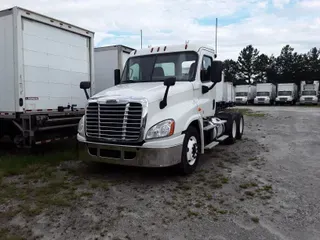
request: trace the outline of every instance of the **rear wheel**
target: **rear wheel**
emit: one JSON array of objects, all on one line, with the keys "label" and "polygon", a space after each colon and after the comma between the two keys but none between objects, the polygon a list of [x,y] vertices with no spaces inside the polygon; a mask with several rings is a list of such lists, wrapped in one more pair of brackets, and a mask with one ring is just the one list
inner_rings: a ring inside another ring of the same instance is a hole
[{"label": "rear wheel", "polygon": [[239,141],[242,137],[244,130],[244,118],[242,114],[240,113],[238,113],[236,117],[237,128],[236,133],[236,139],[239,139]]},{"label": "rear wheel", "polygon": [[196,167],[197,167],[200,155],[200,151],[201,147],[200,142],[200,136],[198,131],[195,127],[191,126],[190,126],[187,131],[183,142],[183,146],[182,150],[181,161],[178,166],[179,172],[184,175],[190,174],[195,171]]},{"label": "rear wheel", "polygon": [[235,143],[237,134],[237,127],[238,129],[237,122],[237,115],[241,113],[235,113],[229,112],[231,113],[220,113],[216,116],[219,118],[223,120],[226,120],[227,122],[225,126],[226,126],[225,135],[228,135],[228,137],[225,141],[226,144],[231,144]]}]

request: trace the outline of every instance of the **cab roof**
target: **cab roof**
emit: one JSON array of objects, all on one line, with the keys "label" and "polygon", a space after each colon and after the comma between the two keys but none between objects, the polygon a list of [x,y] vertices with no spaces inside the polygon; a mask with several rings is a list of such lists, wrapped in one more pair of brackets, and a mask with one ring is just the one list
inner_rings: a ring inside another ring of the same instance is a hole
[{"label": "cab roof", "polygon": [[146,48],[135,50],[130,53],[130,56],[135,56],[148,55],[160,53],[173,52],[189,51],[193,51],[197,52],[202,49],[205,49],[209,51],[213,54],[215,53],[214,49],[208,45],[192,44],[187,43],[185,44],[167,45],[157,46],[153,46]]}]

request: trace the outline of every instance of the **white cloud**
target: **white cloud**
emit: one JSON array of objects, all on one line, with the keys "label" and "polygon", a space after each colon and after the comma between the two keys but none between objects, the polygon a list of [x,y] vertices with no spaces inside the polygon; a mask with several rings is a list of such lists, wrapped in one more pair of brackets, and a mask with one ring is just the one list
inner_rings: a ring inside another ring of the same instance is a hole
[{"label": "white cloud", "polygon": [[[276,12],[270,13],[268,1],[254,0],[137,0],[110,1],[100,0],[55,0],[54,2],[47,0],[1,0],[1,8],[7,8],[17,5],[94,31],[96,44],[100,43],[115,44],[122,44],[138,48],[140,44],[140,29],[143,29],[144,41],[144,46],[162,44],[182,43],[186,40],[208,43],[213,45],[215,26],[200,26],[197,19],[207,17],[226,19],[230,18],[235,19],[238,13],[249,12],[249,17],[240,21],[224,26],[220,26],[218,32],[218,52],[220,58],[236,58],[241,49],[248,44],[252,44],[262,52],[269,54],[278,54],[284,44],[290,44],[298,51],[308,51],[311,47],[320,45],[320,22],[316,11],[314,11],[320,1],[313,0],[309,1],[304,0],[292,6],[294,0],[272,0]],[[116,36],[115,32],[124,32],[120,36]],[[285,8],[289,4],[291,8]]]},{"label": "white cloud", "polygon": [[285,5],[290,3],[290,0],[274,0],[272,1],[274,6],[277,8],[283,8],[284,6]]}]

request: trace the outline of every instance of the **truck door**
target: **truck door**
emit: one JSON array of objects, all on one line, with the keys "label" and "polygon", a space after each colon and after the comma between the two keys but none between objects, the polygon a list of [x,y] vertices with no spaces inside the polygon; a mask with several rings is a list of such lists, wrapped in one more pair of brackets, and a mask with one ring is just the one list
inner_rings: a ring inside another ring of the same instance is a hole
[{"label": "truck door", "polygon": [[[215,112],[215,93],[214,88],[210,90],[210,91],[206,93],[202,93],[202,86],[206,86],[210,87],[212,85],[210,73],[210,69],[213,59],[213,55],[214,53],[206,49],[201,49],[199,53],[199,62],[197,72],[197,77],[195,82],[194,83],[195,95],[198,99],[198,104],[201,109],[201,114],[205,117],[209,116],[213,116]],[[201,79],[200,74],[201,69],[202,69],[206,70],[206,74],[205,74],[203,79]]]}]

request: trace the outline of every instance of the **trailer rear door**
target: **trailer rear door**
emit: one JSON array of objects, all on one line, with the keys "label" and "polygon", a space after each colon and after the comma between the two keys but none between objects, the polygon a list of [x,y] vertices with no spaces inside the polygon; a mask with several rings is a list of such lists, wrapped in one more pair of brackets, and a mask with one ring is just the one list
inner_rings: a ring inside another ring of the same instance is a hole
[{"label": "trailer rear door", "polygon": [[25,86],[25,110],[55,110],[60,106],[66,107],[69,105],[76,104],[78,108],[85,108],[86,100],[84,93],[79,87],[80,81],[91,81],[90,76],[90,40],[88,37],[42,23],[35,21],[23,18],[22,31],[22,40],[23,66]]}]

